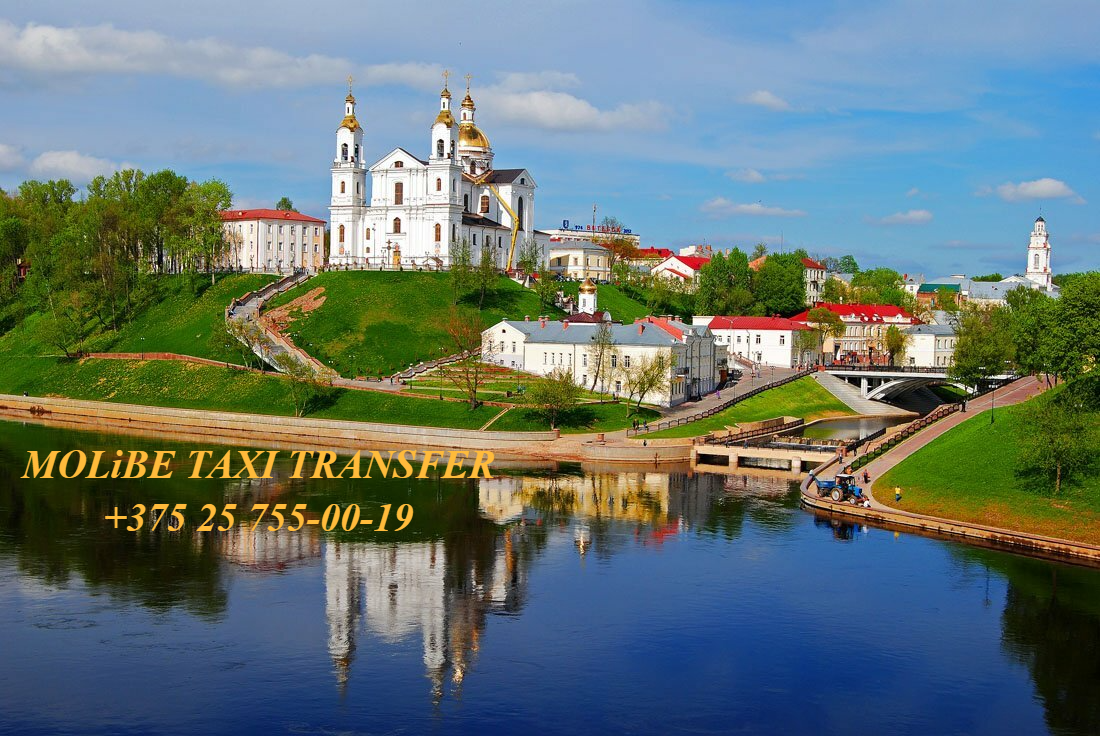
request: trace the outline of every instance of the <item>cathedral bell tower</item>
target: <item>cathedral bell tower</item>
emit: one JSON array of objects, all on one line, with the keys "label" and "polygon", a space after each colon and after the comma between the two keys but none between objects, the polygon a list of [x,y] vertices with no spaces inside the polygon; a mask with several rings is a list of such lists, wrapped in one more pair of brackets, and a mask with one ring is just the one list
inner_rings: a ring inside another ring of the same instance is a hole
[{"label": "cathedral bell tower", "polygon": [[1050,290],[1052,286],[1052,274],[1050,266],[1050,250],[1049,235],[1046,229],[1044,217],[1040,216],[1036,219],[1030,238],[1025,276],[1045,290]]},{"label": "cathedral bell tower", "polygon": [[451,96],[447,84],[448,72],[444,70],[444,87],[440,94],[440,110],[432,126],[431,134],[432,140],[429,161],[446,160],[453,160],[456,154],[457,134],[457,125],[450,108],[451,102]]},{"label": "cathedral bell tower", "polygon": [[365,264],[369,246],[365,239],[364,222],[367,197],[366,182],[366,167],[364,162],[363,129],[356,117],[356,101],[351,88],[352,78],[348,77],[348,93],[345,99],[345,115],[336,132],[336,150],[332,168],[332,189],[330,207],[331,240],[330,263],[360,265]]}]

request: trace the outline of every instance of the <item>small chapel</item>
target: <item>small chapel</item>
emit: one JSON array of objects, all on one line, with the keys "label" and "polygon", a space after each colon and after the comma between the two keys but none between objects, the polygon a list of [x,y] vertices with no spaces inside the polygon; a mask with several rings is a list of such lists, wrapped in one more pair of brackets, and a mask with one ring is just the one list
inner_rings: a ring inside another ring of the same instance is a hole
[{"label": "small chapel", "polygon": [[514,245],[516,252],[533,233],[536,182],[526,168],[495,169],[492,145],[475,120],[476,106],[470,91],[470,75],[466,76],[466,92],[456,119],[452,107],[447,75],[445,71],[438,112],[428,134],[426,159],[411,152],[419,147],[396,147],[370,165],[364,158],[364,125],[359,116],[349,80],[343,118],[336,132],[336,150],[331,170],[332,186],[330,209],[331,242],[329,264],[345,268],[442,270],[450,267],[455,250],[464,240],[469,246],[472,263],[480,263],[482,257],[492,258],[499,268],[506,268]]}]

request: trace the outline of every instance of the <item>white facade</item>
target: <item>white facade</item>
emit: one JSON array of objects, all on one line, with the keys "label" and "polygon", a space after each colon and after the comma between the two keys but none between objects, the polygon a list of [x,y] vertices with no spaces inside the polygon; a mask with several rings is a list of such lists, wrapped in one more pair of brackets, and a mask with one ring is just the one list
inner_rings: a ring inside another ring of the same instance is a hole
[{"label": "white facade", "polygon": [[806,324],[782,318],[707,316],[695,316],[692,324],[708,326],[715,339],[717,346],[727,350],[730,363],[747,361],[757,365],[774,366],[790,368],[801,364],[818,362],[820,350],[808,351],[800,355],[796,348],[796,334],[811,330]]},{"label": "white facade", "polygon": [[957,338],[954,328],[948,325],[922,325],[911,326],[905,330],[910,340],[904,356],[904,364],[915,367],[934,367],[945,368],[953,365]]},{"label": "white facade", "polygon": [[1051,250],[1049,240],[1049,235],[1046,230],[1045,220],[1041,216],[1036,219],[1029,243],[1025,277],[1036,283],[1042,288],[1049,291],[1053,285],[1051,267]]},{"label": "white facade", "polygon": [[709,262],[710,258],[705,256],[683,255],[674,255],[666,258],[652,268],[652,276],[660,276],[664,278],[686,284],[693,284],[699,272],[704,265]]},{"label": "white facade", "polygon": [[[665,406],[672,406],[714,390],[718,379],[718,352],[712,335],[705,326],[691,326],[671,320],[650,317],[630,325],[609,324],[615,348],[604,357],[609,367],[596,389],[624,397],[629,395],[627,372],[638,365],[638,361],[662,355],[671,360],[666,383],[645,396],[644,402]],[[482,357],[487,362],[543,376],[562,368],[571,372],[578,385],[592,387],[598,371],[591,345],[598,325],[541,319],[536,321],[503,321],[484,331]]]},{"label": "white facade", "polygon": [[225,237],[229,247],[225,264],[234,270],[273,273],[290,273],[299,268],[318,270],[325,265],[324,243],[325,221],[292,211],[259,209],[246,210],[229,210],[221,213]]},{"label": "white facade", "polygon": [[805,299],[805,305],[812,305],[821,300],[821,293],[827,277],[825,267],[821,264],[809,258],[803,258],[802,263],[804,267]]},{"label": "white facade", "polygon": [[548,255],[549,259],[548,264],[550,270],[553,274],[576,280],[593,279],[598,281],[610,279],[610,253],[603,247],[593,242],[580,242],[558,243],[552,242]]},{"label": "white facade", "polygon": [[[363,128],[356,116],[356,101],[350,90],[345,102],[345,116],[337,131],[330,207],[332,226],[330,263],[339,267],[378,268],[449,268],[453,250],[464,238],[469,242],[475,264],[484,249],[502,269],[529,236],[533,238],[535,180],[526,169],[494,170],[491,144],[475,122],[475,106],[468,89],[457,122],[450,108],[451,94],[445,86],[440,96],[440,109],[430,131],[428,158],[422,159],[403,148],[395,148],[368,168],[364,160]],[[512,224],[517,224],[515,253],[511,253]],[[371,178],[369,193],[366,180],[368,171]]]}]

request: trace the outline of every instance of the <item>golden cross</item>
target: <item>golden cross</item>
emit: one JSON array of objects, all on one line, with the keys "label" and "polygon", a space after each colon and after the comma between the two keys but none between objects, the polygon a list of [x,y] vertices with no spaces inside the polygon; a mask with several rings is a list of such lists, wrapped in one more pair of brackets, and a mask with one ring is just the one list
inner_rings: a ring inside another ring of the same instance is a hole
[{"label": "golden cross", "polygon": [[352,91],[352,89],[353,77],[349,74],[347,78],[349,95]]},{"label": "golden cross", "polygon": [[444,84],[444,89],[447,89],[448,83],[449,74],[449,70],[445,69],[442,73]]},{"label": "golden cross", "polygon": [[465,77],[467,84],[467,93],[469,93],[470,87],[470,82],[472,78],[472,74],[466,73]]}]

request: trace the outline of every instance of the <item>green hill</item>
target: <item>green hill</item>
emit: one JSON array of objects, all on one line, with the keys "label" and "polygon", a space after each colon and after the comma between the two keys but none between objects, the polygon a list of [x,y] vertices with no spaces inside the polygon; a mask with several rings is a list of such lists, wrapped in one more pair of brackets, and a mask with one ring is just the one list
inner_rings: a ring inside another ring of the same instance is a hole
[{"label": "green hill", "polygon": [[[285,305],[318,289],[322,289],[323,304],[307,313],[295,309],[287,332],[297,345],[344,376],[390,374],[405,366],[440,356],[440,347],[447,355],[454,352],[445,332],[445,324],[451,305],[451,282],[449,273],[421,272],[359,272],[324,272],[268,303],[269,310]],[[481,315],[486,327],[504,318],[515,319],[541,314],[536,294],[505,277],[500,277],[495,288],[487,293]],[[475,293],[460,300],[459,305],[465,309],[477,310],[477,297]]]},{"label": "green hill", "polygon": [[[597,307],[602,310],[610,311],[612,319],[629,325],[636,319],[642,318],[648,315],[650,311],[645,304],[630,297],[615,285],[608,284],[598,286],[597,293]],[[579,285],[577,282],[564,282],[561,286],[565,294],[577,298]]]}]

